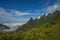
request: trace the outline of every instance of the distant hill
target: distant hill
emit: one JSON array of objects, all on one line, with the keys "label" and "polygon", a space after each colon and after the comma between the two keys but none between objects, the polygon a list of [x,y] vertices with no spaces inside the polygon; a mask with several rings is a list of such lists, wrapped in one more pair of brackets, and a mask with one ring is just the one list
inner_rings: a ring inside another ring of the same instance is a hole
[{"label": "distant hill", "polygon": [[0,25],[0,30],[9,29],[10,29],[8,26],[1,24]]}]

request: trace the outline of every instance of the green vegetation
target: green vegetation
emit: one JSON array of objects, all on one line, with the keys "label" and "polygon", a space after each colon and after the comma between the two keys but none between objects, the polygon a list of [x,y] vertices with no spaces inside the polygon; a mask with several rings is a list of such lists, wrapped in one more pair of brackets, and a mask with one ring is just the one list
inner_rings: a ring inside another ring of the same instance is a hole
[{"label": "green vegetation", "polygon": [[[60,11],[57,11],[52,14],[50,14],[46,16],[43,15],[40,19],[37,19],[33,20],[32,18],[25,24],[20,28],[19,29],[18,31],[5,33],[0,33],[0,40],[60,40]],[[33,25],[32,26],[32,24],[33,24]]]}]

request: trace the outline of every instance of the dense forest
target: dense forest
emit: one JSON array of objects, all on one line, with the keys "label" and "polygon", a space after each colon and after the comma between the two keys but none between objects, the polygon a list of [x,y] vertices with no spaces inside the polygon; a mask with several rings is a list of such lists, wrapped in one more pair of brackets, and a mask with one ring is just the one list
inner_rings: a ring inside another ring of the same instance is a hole
[{"label": "dense forest", "polygon": [[5,32],[7,33],[0,32],[0,40],[60,40],[60,11],[56,10],[56,11],[52,13],[48,13],[48,15],[45,14],[43,15],[38,19],[36,18],[37,19],[30,18],[30,20],[25,24],[21,26],[19,26],[19,29],[13,32]]}]

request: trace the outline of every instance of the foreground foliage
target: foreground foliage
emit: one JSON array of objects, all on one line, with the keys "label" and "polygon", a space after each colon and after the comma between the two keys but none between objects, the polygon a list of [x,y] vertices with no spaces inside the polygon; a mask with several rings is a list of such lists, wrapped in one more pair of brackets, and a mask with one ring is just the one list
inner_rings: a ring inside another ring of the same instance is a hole
[{"label": "foreground foliage", "polygon": [[60,40],[60,24],[56,24],[51,26],[50,24],[47,28],[46,25],[36,28],[33,29],[27,32],[21,31],[16,32],[4,33],[0,33],[0,40]]}]

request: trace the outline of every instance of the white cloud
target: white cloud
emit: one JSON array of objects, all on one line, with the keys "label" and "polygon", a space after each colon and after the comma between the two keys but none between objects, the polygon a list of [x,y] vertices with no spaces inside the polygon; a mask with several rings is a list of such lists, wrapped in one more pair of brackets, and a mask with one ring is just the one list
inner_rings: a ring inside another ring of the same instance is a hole
[{"label": "white cloud", "polygon": [[12,16],[9,12],[4,9],[0,7],[0,15],[5,16]]},{"label": "white cloud", "polygon": [[20,28],[18,26],[25,24],[23,23],[4,23],[4,25],[8,25],[7,26],[11,28],[9,29],[1,30],[5,32],[16,31],[16,29]]},{"label": "white cloud", "polygon": [[25,23],[4,23],[4,25],[6,25],[10,27],[11,28],[23,25]]},{"label": "white cloud", "polygon": [[42,14],[47,13],[52,13],[57,10],[60,10],[60,5],[56,3],[56,4],[49,6],[40,10],[41,13],[42,11]]},{"label": "white cloud", "polygon": [[39,14],[39,15],[41,15],[36,18],[40,18],[40,16],[45,14],[48,15],[48,13],[52,13],[57,10],[60,10],[60,4],[59,3],[55,3],[54,5],[49,6],[45,8],[35,10],[35,12]]},{"label": "white cloud", "polygon": [[[7,23],[7,24],[11,23],[12,27],[14,25],[19,25],[17,24],[22,25],[22,23],[26,23],[28,19],[24,18],[17,18],[12,16],[15,16],[18,15],[16,16],[20,15],[22,16],[25,15],[29,15],[29,13],[21,12],[17,10],[15,12],[14,10],[15,13],[13,14],[13,10],[12,12],[10,9],[9,11],[11,12],[9,12],[5,9],[0,7],[0,23],[4,23],[2,24]],[[15,14],[17,14],[15,15],[14,15]],[[13,24],[12,25],[12,23],[13,23]]]},{"label": "white cloud", "polygon": [[[12,22],[16,21],[12,18],[12,14],[7,11],[3,8],[0,7],[0,23],[11,22]],[[15,21],[13,21],[13,20],[14,20]]]},{"label": "white cloud", "polygon": [[45,9],[46,11],[46,13],[51,13],[57,10],[59,10],[60,6],[60,5],[56,4],[53,4],[55,5],[50,6]]},{"label": "white cloud", "polygon": [[23,12],[15,10],[11,10],[11,12],[16,14],[18,16],[22,16],[31,14],[32,13]]}]

